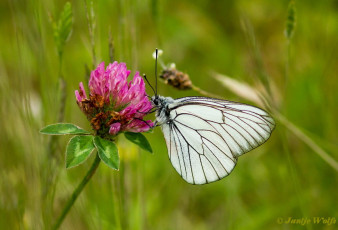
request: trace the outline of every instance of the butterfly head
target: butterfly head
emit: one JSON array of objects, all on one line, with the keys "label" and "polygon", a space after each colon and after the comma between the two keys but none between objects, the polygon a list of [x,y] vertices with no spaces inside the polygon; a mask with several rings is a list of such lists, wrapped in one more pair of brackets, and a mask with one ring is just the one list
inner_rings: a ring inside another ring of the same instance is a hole
[{"label": "butterfly head", "polygon": [[160,125],[166,123],[167,123],[170,118],[170,110],[169,105],[173,103],[175,101],[170,97],[165,97],[157,95],[153,95],[151,99],[153,105],[156,110],[156,124]]},{"label": "butterfly head", "polygon": [[159,95],[155,95],[151,97],[151,99],[153,106],[158,108],[161,109],[159,108],[164,108],[168,106],[170,104],[174,102],[174,100],[170,97],[164,97]]},{"label": "butterfly head", "polygon": [[159,107],[161,103],[160,98],[160,96],[159,95],[155,95],[151,97],[151,100],[153,104],[155,107]]}]

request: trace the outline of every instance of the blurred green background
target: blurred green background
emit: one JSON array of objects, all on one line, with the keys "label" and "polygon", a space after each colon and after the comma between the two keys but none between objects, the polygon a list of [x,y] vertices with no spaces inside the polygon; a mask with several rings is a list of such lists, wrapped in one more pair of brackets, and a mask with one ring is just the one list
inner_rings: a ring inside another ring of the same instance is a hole
[{"label": "blurred green background", "polygon": [[[272,85],[273,107],[299,128],[298,133],[277,120],[277,127],[267,143],[240,158],[237,167],[230,176],[218,182],[202,186],[187,184],[176,172],[169,161],[163,136],[159,128],[146,135],[155,151],[152,156],[120,137],[118,144],[122,160],[119,173],[102,164],[82,193],[62,225],[61,229],[299,229],[336,229],[338,224],[278,224],[278,218],[289,218],[338,217],[337,205],[338,113],[338,65],[337,61],[338,15],[338,2],[333,0],[323,1],[296,0],[295,4],[296,20],[293,38],[287,39],[284,34],[287,21],[289,1],[246,0],[212,1],[202,0],[94,1],[72,1],[73,20],[72,34],[63,50],[62,69],[53,36],[52,21],[58,19],[66,1],[33,1],[5,0],[0,2],[0,128],[0,229],[50,229],[74,189],[82,179],[94,159],[94,154],[84,164],[69,170],[65,169],[64,153],[69,136],[52,138],[39,134],[39,129],[48,124],[56,123],[59,119],[90,129],[89,123],[76,104],[74,93],[80,81],[86,82],[86,65],[90,71],[101,61],[109,62],[109,35],[114,42],[114,59],[126,63],[132,73],[138,70],[154,82],[154,62],[151,55],[156,47],[165,50],[162,59],[165,63],[175,62],[178,69],[187,72],[196,86],[230,100],[248,102],[227,89],[212,77],[211,71],[215,71],[246,83],[255,88],[261,76],[268,79]],[[160,95],[176,97],[199,95],[196,91],[179,91],[160,82],[159,89]],[[88,30],[87,11],[93,27],[93,43]],[[65,105],[65,113],[60,115],[60,107]],[[66,87],[60,81],[60,68]],[[96,59],[93,64],[93,45]]]}]

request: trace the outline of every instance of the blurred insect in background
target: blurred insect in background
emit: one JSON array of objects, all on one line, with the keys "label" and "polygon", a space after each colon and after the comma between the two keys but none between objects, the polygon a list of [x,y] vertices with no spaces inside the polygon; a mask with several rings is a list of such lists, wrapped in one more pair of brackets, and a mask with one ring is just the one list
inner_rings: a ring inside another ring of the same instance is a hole
[{"label": "blurred insect in background", "polygon": [[[164,64],[160,58],[159,60],[156,56],[156,50],[153,54],[153,58],[157,61],[157,58],[163,70],[162,71],[159,76],[164,82],[164,83],[172,86],[180,90],[186,90],[194,88],[188,74],[180,71],[176,69],[176,65],[175,63],[171,63],[167,65]],[[162,55],[163,51],[162,50],[158,50],[158,57]]]},{"label": "blurred insect in background", "polygon": [[[170,161],[175,169],[181,176],[186,181],[191,184],[205,184],[217,181],[229,175],[235,167],[239,156],[259,146],[268,140],[275,126],[274,120],[268,113],[261,109],[250,105],[219,99],[204,97],[187,97],[176,99],[169,97],[164,97],[157,94],[157,77],[156,78],[155,89],[150,85],[155,95],[150,98],[156,111],[156,126],[160,126],[164,135],[167,146]],[[155,76],[157,76],[157,68],[158,51],[156,48],[155,55]],[[180,82],[180,77],[176,82]]]},{"label": "blurred insect in background", "polygon": [[164,83],[172,86],[180,90],[184,90],[191,89],[192,87],[192,83],[188,75],[188,74],[182,72],[176,69],[176,65],[173,63],[171,63],[169,68],[167,68],[163,69],[163,70],[159,77],[164,80]]}]

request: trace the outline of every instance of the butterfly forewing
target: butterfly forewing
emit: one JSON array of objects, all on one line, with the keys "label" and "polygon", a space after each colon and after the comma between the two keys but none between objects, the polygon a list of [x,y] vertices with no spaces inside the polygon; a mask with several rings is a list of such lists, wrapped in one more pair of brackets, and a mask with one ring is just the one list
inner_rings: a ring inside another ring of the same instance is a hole
[{"label": "butterfly forewing", "polygon": [[170,112],[167,123],[161,125],[167,145],[170,160],[176,170],[188,183],[195,184],[204,184],[216,181],[230,174],[237,162],[237,157],[249,151],[265,142],[269,137],[275,125],[274,120],[265,111],[253,106],[229,101],[210,98],[198,97],[187,97],[175,100],[169,107]]}]

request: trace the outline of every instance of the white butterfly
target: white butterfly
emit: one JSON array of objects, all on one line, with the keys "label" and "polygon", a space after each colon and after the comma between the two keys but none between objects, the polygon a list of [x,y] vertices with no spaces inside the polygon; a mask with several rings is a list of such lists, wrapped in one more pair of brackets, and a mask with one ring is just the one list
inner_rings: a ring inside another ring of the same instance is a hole
[{"label": "white butterfly", "polygon": [[173,166],[185,181],[192,184],[205,184],[219,180],[229,175],[236,165],[238,157],[264,143],[270,136],[275,126],[273,118],[265,111],[256,107],[231,101],[202,97],[187,97],[176,99],[160,96],[155,93],[151,100],[156,109],[156,124],[161,126],[166,142],[168,150],[169,158]]}]

